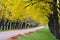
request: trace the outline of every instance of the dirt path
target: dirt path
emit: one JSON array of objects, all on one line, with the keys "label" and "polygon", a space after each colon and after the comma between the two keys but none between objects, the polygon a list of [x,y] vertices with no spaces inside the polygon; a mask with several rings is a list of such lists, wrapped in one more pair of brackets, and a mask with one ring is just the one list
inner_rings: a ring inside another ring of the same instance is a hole
[{"label": "dirt path", "polygon": [[4,32],[0,32],[0,40],[8,40],[8,38],[15,36],[19,34],[21,34],[21,36],[26,34],[27,33],[39,30],[43,28],[44,28],[44,26],[40,26],[40,27],[33,28],[21,30],[10,31]]}]

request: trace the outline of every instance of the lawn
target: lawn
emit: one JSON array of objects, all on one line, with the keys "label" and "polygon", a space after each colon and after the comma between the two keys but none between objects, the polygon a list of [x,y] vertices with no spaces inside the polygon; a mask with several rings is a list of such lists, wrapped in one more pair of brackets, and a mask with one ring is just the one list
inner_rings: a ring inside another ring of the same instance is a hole
[{"label": "lawn", "polygon": [[56,39],[50,32],[48,28],[48,27],[45,28],[40,30],[29,35],[23,36],[24,37],[20,37],[16,40],[56,40]]}]

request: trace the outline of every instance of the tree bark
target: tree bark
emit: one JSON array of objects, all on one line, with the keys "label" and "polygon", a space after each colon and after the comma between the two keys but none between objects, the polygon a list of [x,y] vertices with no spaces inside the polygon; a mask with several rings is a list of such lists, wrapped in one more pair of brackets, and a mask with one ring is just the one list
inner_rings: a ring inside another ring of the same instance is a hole
[{"label": "tree bark", "polygon": [[53,3],[53,7],[52,8],[53,14],[50,14],[48,18],[49,20],[48,25],[50,30],[55,37],[60,40],[59,28],[58,16],[57,5],[56,7],[57,1],[58,0],[54,0]]}]

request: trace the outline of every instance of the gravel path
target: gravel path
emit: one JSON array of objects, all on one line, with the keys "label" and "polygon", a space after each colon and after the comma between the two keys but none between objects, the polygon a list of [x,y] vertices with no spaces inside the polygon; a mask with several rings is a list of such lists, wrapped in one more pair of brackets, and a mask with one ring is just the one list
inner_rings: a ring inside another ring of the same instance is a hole
[{"label": "gravel path", "polygon": [[12,31],[0,32],[0,40],[8,40],[8,38],[15,36],[18,34],[20,34],[24,35],[24,33],[26,33],[38,30],[44,28],[44,26],[41,26],[39,27],[27,29],[19,30]]}]

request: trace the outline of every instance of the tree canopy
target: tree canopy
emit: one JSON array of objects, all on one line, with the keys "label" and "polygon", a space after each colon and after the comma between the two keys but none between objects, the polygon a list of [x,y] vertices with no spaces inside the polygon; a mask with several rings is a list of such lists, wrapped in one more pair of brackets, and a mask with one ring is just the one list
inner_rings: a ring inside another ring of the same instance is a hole
[{"label": "tree canopy", "polygon": [[54,14],[53,13],[51,9],[52,9],[52,4],[53,0],[0,0],[0,16],[1,14],[0,18],[2,18],[2,17],[6,19],[13,20],[11,21],[19,19],[20,20],[24,20],[30,18],[34,20],[35,20],[41,24],[46,24],[48,22],[48,18],[46,17],[50,14]]}]

